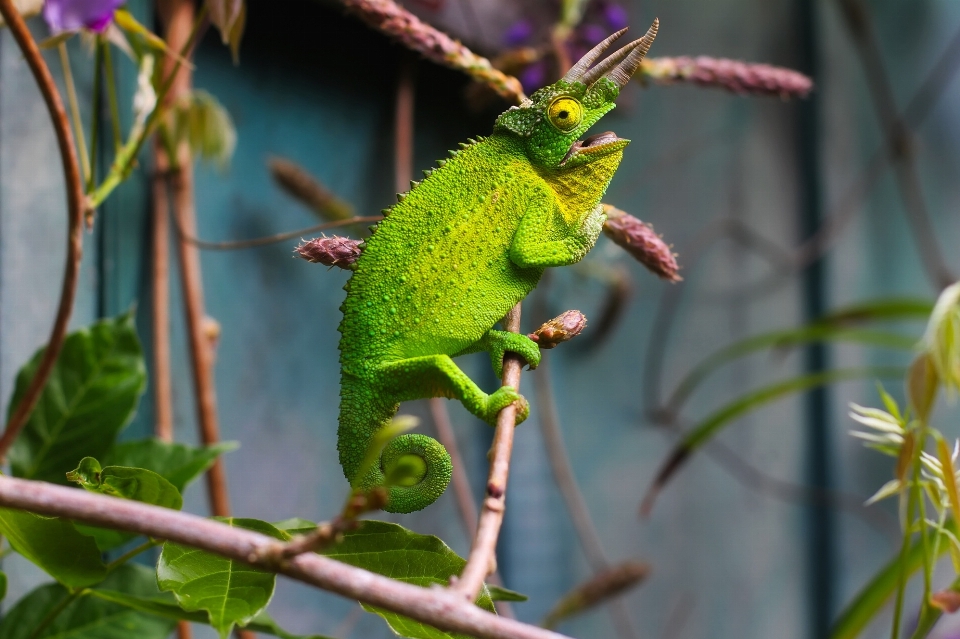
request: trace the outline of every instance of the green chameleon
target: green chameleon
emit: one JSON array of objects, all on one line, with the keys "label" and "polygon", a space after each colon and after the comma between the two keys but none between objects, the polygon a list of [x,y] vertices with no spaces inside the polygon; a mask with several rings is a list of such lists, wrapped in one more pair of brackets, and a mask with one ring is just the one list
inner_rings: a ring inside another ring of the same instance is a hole
[{"label": "green chameleon", "polygon": [[577,139],[615,106],[614,100],[633,75],[655,38],[658,27],[656,20],[644,36],[597,63],[625,29],[607,38],[577,62],[561,80],[541,89],[497,118],[492,136],[465,145],[404,195],[366,241],[347,285],[340,328],[341,398],[337,447],[345,475],[355,489],[382,486],[399,465],[406,471],[388,487],[387,511],[407,513],[426,508],[444,492],[453,469],[448,453],[436,440],[416,433],[396,437],[382,452],[380,462],[358,477],[370,439],[393,418],[401,401],[442,396],[459,400],[471,413],[493,425],[502,408],[518,401],[518,423],[528,416],[528,404],[516,390],[506,385],[487,395],[450,358],[473,352],[488,351],[498,378],[506,350],[521,355],[532,369],[540,363],[539,346],[526,336],[493,329],[509,310],[534,289],[545,269],[579,262],[594,245],[606,219],[599,202],[620,163],[627,141],[608,131],[582,140]]}]

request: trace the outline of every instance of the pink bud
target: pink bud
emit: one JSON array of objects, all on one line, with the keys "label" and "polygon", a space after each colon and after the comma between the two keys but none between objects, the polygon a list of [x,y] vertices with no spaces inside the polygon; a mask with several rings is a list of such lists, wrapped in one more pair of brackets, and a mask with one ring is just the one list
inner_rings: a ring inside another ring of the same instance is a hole
[{"label": "pink bud", "polygon": [[541,349],[551,349],[563,342],[567,341],[580,334],[586,325],[587,321],[586,317],[578,310],[569,310],[545,323],[534,333],[527,336],[532,340],[538,343]]},{"label": "pink bud", "polygon": [[333,235],[332,237],[321,237],[302,243],[294,249],[298,256],[312,263],[318,263],[328,266],[337,266],[341,268],[350,270],[360,256],[361,250],[360,245],[362,241]]},{"label": "pink bud", "polygon": [[612,206],[603,204],[607,219],[603,228],[606,235],[659,277],[675,282],[683,280],[678,274],[679,268],[675,256],[662,238],[655,233],[652,227],[633,216]]}]

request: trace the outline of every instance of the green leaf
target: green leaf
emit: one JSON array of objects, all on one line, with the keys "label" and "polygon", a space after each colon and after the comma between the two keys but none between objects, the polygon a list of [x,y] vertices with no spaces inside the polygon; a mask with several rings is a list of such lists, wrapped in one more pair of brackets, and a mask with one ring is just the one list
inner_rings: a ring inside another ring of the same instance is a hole
[{"label": "green leaf", "polygon": [[[13,476],[66,484],[65,474],[84,456],[100,457],[110,448],[119,432],[131,419],[146,382],[146,375],[140,344],[136,335],[132,312],[115,318],[101,321],[67,336],[60,356],[41,395],[22,432],[13,444],[9,455]],[[12,413],[33,377],[43,353],[42,348],[19,373],[10,407]]]},{"label": "green leaf", "polygon": [[[179,491],[168,481],[156,473],[147,469],[116,466],[100,467],[100,463],[92,457],[84,457],[77,468],[66,475],[68,479],[79,484],[86,490],[178,510],[182,508],[182,498]],[[76,528],[82,533],[93,537],[99,549],[104,552],[118,547],[139,536],[132,533],[75,523]]]},{"label": "green leaf", "polygon": [[836,324],[869,321],[896,320],[924,320],[928,318],[934,309],[934,302],[928,299],[916,298],[883,298],[855,304],[838,309],[823,317],[819,322]]},{"label": "green leaf", "polygon": [[[108,590],[98,589],[91,592],[93,596],[125,606],[143,612],[176,620],[184,620],[202,624],[209,624],[209,615],[204,611],[189,612],[182,609],[176,602],[175,598],[168,593],[158,593],[147,596]],[[268,634],[286,639],[330,639],[320,635],[301,636],[288,633],[278,626],[274,620],[265,612],[261,612],[252,619],[249,623],[242,627],[255,632]]]},{"label": "green leaf", "polygon": [[500,586],[489,584],[488,587],[492,601],[500,601],[523,602],[528,601],[529,597],[523,594]]},{"label": "green leaf", "polygon": [[298,517],[294,517],[282,521],[271,523],[274,527],[290,535],[305,534],[311,532],[317,527],[317,523]]},{"label": "green leaf", "polygon": [[[466,563],[439,538],[415,533],[395,524],[369,520],[364,522],[355,530],[345,533],[343,541],[323,551],[322,554],[343,562],[407,583],[424,587],[435,585],[447,586],[450,577],[461,573]],[[364,608],[383,617],[397,634],[413,639],[445,639],[453,637],[460,638],[466,635],[445,632],[398,614],[364,604]],[[495,612],[490,594],[485,585],[476,604],[488,612]]]},{"label": "green leaf", "polygon": [[743,395],[708,416],[688,431],[670,453],[655,477],[654,481],[643,500],[642,511],[647,513],[652,506],[654,498],[674,474],[689,458],[695,452],[727,425],[733,423],[735,419],[760,407],[790,394],[841,381],[868,378],[903,377],[904,369],[896,367],[872,367],[859,369],[837,369],[802,375],[769,385]]},{"label": "green leaf", "polygon": [[111,448],[103,458],[104,464],[148,469],[160,475],[166,479],[182,493],[186,485],[206,471],[221,454],[237,449],[240,445],[235,442],[222,442],[211,446],[198,448],[178,443],[169,443],[154,439],[146,439],[120,443]]},{"label": "green leaf", "polygon": [[7,593],[8,584],[8,580],[6,574],[0,571],[0,600],[4,599]]},{"label": "green leaf", "polygon": [[[854,639],[860,635],[866,627],[883,609],[898,588],[902,570],[907,578],[922,568],[925,550],[923,540],[917,537],[907,551],[903,565],[899,553],[878,572],[874,576],[840,614],[831,631],[830,639]],[[938,533],[934,530],[929,529],[925,531],[927,548],[932,549]],[[952,544],[949,538],[945,536],[940,540],[938,557],[944,555]],[[958,528],[954,520],[949,520],[943,528],[954,535],[958,535]]]},{"label": "green leaf", "polygon": [[141,502],[177,510],[182,509],[182,498],[179,491],[167,480],[153,471],[141,468],[133,468],[121,466],[108,466],[101,469],[99,462],[91,457],[85,457],[81,461],[77,469],[67,474],[68,480],[78,482],[84,489],[89,491]]},{"label": "green leaf", "polygon": [[850,342],[892,349],[909,350],[915,347],[917,339],[883,331],[847,328],[843,326],[820,321],[797,329],[784,330],[765,333],[753,336],[724,347],[709,356],[701,362],[681,380],[668,402],[668,406],[675,412],[690,396],[697,387],[713,372],[728,363],[752,353],[768,349],[780,349],[812,343],[833,341]]},{"label": "green leaf", "polygon": [[[70,592],[60,584],[47,584],[36,589],[20,600],[0,622],[0,639],[166,639],[176,626],[176,620],[151,615],[96,597],[97,588],[71,601]],[[153,571],[138,565],[123,565],[111,574],[100,587],[114,589],[136,596],[146,596],[158,592]],[[40,624],[60,607],[64,607],[40,633],[33,634]]]},{"label": "green leaf", "polygon": [[0,533],[8,538],[13,549],[41,568],[61,583],[69,587],[86,587],[102,581],[106,575],[106,567],[101,558],[101,553],[92,537],[80,533],[69,520],[46,517],[23,511],[0,508]]},{"label": "green leaf", "polygon": [[[225,639],[236,623],[242,625],[250,621],[267,606],[273,594],[276,578],[275,574],[257,569],[230,559],[170,542],[166,542],[163,547],[157,567],[157,581],[163,591],[172,591],[183,609],[190,611],[206,610],[209,614],[209,622]],[[252,519],[226,518],[219,520],[231,526],[255,531],[282,540],[289,537],[268,523]]]}]

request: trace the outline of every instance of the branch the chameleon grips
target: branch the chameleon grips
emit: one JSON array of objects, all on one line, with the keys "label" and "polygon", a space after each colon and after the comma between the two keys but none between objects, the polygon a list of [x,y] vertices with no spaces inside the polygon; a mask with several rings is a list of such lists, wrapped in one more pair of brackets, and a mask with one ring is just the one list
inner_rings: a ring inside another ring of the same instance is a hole
[{"label": "branch the chameleon grips", "polygon": [[619,246],[623,248],[652,272],[663,279],[674,282],[682,281],[676,256],[660,236],[655,233],[652,227],[633,216],[611,205],[603,204],[607,219],[603,227],[604,233]]},{"label": "branch the chameleon grips", "polygon": [[535,332],[528,335],[530,339],[537,343],[541,349],[551,349],[562,343],[570,340],[580,334],[587,324],[587,317],[578,310],[569,310],[541,325]]}]

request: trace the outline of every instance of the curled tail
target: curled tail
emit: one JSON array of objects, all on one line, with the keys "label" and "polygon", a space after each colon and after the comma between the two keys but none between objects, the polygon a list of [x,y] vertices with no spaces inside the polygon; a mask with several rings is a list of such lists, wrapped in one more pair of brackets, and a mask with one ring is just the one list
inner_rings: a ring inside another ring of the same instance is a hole
[{"label": "curled tail", "polygon": [[[363,477],[358,477],[363,459],[374,434],[389,423],[397,410],[397,405],[386,405],[368,393],[356,391],[344,380],[341,396],[338,437],[339,458],[345,475],[352,487],[360,489],[387,486],[388,502],[384,510],[397,513],[408,513],[423,509],[437,500],[447,487],[452,473],[451,459],[445,448],[433,438],[420,434],[405,434],[395,438],[382,451],[380,459]],[[387,479],[401,465],[405,471],[397,483],[388,486]]]}]

